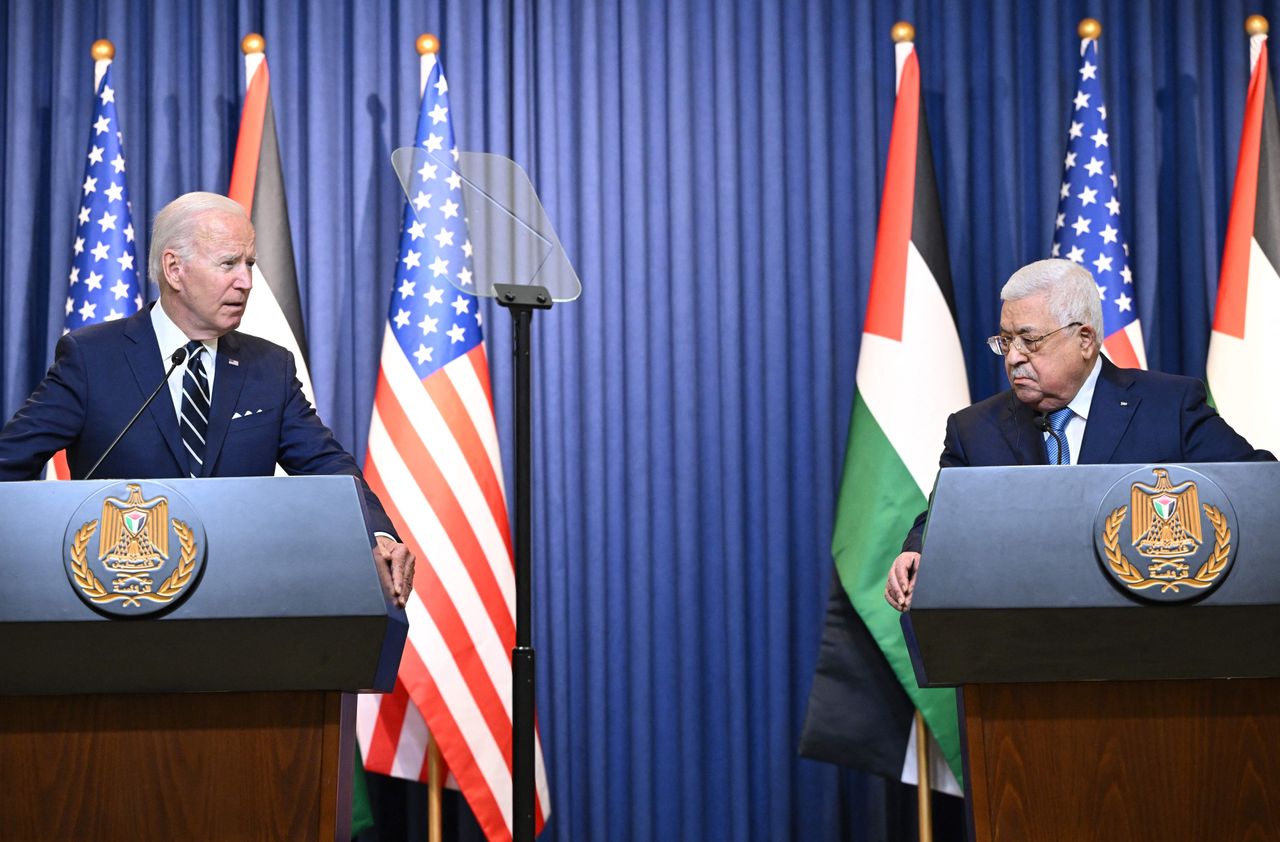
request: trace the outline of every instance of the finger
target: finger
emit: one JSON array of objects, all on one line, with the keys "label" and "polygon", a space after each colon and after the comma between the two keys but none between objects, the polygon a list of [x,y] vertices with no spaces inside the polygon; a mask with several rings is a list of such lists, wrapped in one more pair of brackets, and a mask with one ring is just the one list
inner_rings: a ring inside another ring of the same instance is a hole
[{"label": "finger", "polygon": [[908,565],[898,563],[894,563],[892,570],[892,575],[897,590],[904,594],[910,585],[910,579],[908,573]]},{"label": "finger", "polygon": [[394,590],[397,596],[401,596],[406,593],[405,586],[405,578],[404,561],[402,557],[398,559],[395,555],[391,555],[389,559]]}]

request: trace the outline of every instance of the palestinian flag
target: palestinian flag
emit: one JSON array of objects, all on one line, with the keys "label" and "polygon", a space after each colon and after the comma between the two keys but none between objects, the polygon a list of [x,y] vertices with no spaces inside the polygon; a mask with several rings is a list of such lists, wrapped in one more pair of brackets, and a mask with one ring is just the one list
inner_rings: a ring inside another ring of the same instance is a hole
[{"label": "palestinian flag", "polygon": [[254,287],[240,327],[240,331],[268,339],[293,352],[304,393],[314,406],[315,401],[306,360],[306,342],[270,88],[270,78],[265,56],[265,41],[260,35],[250,34],[243,39],[241,47],[245,55],[246,91],[228,195],[243,206],[249,214],[256,231],[257,262],[253,274]]},{"label": "palestinian flag", "polygon": [[832,547],[841,588],[833,588],[800,753],[914,783],[916,779],[912,707],[920,709],[946,760],[933,763],[934,788],[960,794],[961,763],[955,693],[949,689],[922,690],[917,686],[900,626],[900,615],[882,598],[888,570],[916,516],[924,509],[936,475],[947,416],[969,404],[966,372],[954,315],[954,298],[924,110],[921,106],[920,70],[912,42],[897,43],[898,86],[869,300],[857,372],[857,384]]},{"label": "palestinian flag", "polygon": [[1271,382],[1276,360],[1280,359],[1280,335],[1274,327],[1280,308],[1280,125],[1269,75],[1266,22],[1256,15],[1245,24],[1251,33],[1252,72],[1246,102],[1245,115],[1207,363],[1207,379],[1216,407],[1226,420],[1254,446],[1280,453],[1280,393],[1259,385]]}]

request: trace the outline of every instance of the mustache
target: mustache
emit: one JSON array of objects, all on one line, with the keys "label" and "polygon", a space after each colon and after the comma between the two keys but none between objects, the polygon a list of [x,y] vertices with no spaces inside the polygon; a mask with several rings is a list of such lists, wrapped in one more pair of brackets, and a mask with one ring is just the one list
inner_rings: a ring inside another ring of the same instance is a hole
[{"label": "mustache", "polygon": [[1034,371],[1029,364],[1024,363],[1017,366],[1010,371],[1008,375],[1011,380],[1020,377],[1027,378],[1036,381],[1037,379]]}]

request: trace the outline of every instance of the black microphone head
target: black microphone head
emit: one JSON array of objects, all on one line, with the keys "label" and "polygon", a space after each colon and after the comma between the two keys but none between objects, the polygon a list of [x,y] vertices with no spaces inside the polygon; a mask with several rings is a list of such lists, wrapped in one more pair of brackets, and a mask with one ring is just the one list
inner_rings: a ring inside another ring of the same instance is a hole
[{"label": "black microphone head", "polygon": [[188,354],[184,345],[173,352],[170,358],[171,365],[176,366],[182,364]]},{"label": "black microphone head", "polygon": [[1042,413],[1038,413],[1033,418],[1033,424],[1041,433],[1048,433],[1051,429],[1046,414]]}]

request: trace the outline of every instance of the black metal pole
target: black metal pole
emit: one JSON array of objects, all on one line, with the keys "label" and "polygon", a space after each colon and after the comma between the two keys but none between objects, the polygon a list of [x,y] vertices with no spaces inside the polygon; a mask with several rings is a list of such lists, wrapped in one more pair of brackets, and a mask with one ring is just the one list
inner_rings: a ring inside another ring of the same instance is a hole
[{"label": "black metal pole", "polygon": [[533,842],[535,834],[535,653],[532,645],[531,624],[532,430],[531,328],[533,309],[548,309],[551,305],[550,295],[542,287],[495,285],[498,303],[510,310],[513,319],[515,463],[515,531],[514,554],[515,594],[515,646],[512,651],[513,701],[512,735],[513,739],[513,842]]},{"label": "black metal pole", "polygon": [[513,311],[515,395],[515,472],[516,494],[515,534],[516,644],[512,652],[513,686],[513,770],[514,842],[533,842],[535,825],[534,766],[534,730],[533,721],[535,680],[534,676],[535,654],[531,642],[531,504],[532,500],[531,461],[532,437],[530,341],[532,310],[516,307]]}]

